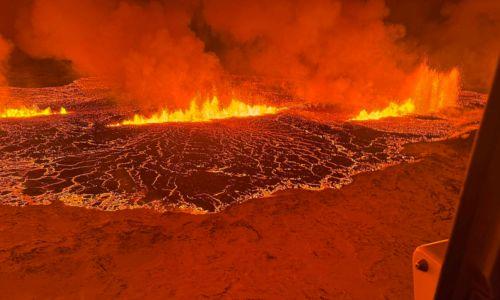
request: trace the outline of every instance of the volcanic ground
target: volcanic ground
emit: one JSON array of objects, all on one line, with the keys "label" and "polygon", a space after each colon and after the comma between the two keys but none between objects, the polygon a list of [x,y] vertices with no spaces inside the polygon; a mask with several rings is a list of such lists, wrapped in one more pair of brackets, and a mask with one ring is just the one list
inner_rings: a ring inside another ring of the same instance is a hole
[{"label": "volcanic ground", "polygon": [[11,98],[18,101],[57,108],[63,104],[71,113],[65,116],[57,115],[24,119],[0,119],[0,203],[18,206],[44,204],[61,201],[68,205],[107,210],[146,207],[160,211],[173,210],[195,212],[218,212],[230,205],[250,199],[269,195],[276,191],[291,188],[315,189],[338,188],[351,182],[352,175],[415,159],[400,152],[403,145],[411,142],[444,139],[467,131],[477,127],[484,96],[476,93],[463,93],[461,97],[462,108],[445,116],[417,116],[364,123],[343,121],[337,118],[328,118],[329,114],[299,107],[274,115],[251,118],[231,119],[206,123],[189,123],[110,127],[108,125],[131,115],[133,111],[115,105],[106,88],[93,79],[82,79],[66,86],[50,88],[12,88],[8,91]]}]

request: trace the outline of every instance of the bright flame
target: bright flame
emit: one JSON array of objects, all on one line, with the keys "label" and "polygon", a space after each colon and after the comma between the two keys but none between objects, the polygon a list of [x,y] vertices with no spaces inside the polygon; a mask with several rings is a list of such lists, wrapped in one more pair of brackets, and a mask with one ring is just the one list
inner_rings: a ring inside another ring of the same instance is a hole
[{"label": "bright flame", "polygon": [[458,69],[454,68],[447,72],[439,72],[430,68],[426,65],[422,65],[417,72],[416,77],[416,82],[413,91],[412,97],[415,101],[417,110],[420,113],[428,113],[437,112],[445,108],[453,107],[457,106],[459,91],[460,93],[460,75]]},{"label": "bright flame", "polygon": [[235,99],[233,99],[227,107],[221,109],[218,97],[213,97],[212,100],[206,100],[200,107],[193,99],[188,110],[181,110],[169,111],[168,109],[164,109],[160,112],[147,117],[137,114],[134,115],[132,119],[125,120],[119,123],[110,126],[131,125],[139,125],[163,123],[174,122],[204,122],[212,120],[239,117],[261,116],[262,115],[274,114],[283,109],[271,106],[261,105],[249,105]]},{"label": "bright flame", "polygon": [[50,107],[44,108],[46,109],[41,109],[35,106],[31,107],[7,108],[0,112],[0,118],[27,118],[41,116],[47,116],[57,114],[64,115],[68,114],[67,110],[62,106],[59,111],[53,111]]},{"label": "bright flame", "polygon": [[377,120],[384,118],[391,117],[398,117],[410,114],[415,111],[415,106],[412,99],[408,99],[405,103],[399,104],[392,102],[387,107],[382,110],[373,111],[368,113],[366,110],[362,110],[356,117],[350,120],[358,121]]},{"label": "bright flame", "polygon": [[357,121],[376,120],[388,117],[398,117],[410,114],[415,112],[422,113],[434,113],[450,107],[457,106],[459,91],[460,93],[460,75],[458,69],[454,68],[447,72],[439,72],[430,68],[424,63],[417,71],[412,78],[412,82],[410,90],[411,97],[403,104],[399,104],[392,102],[385,108],[381,110],[369,112],[362,110],[356,117],[351,119]]}]

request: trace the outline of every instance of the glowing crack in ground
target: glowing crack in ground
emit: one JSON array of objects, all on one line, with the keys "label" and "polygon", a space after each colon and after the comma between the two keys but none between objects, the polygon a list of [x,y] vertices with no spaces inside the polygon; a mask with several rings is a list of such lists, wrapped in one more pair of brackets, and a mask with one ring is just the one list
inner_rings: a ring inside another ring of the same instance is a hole
[{"label": "glowing crack in ground", "polygon": [[[445,138],[469,126],[477,127],[479,113],[473,114],[472,121],[457,122],[441,118],[421,118],[417,116],[402,119],[370,123],[344,122],[337,121],[325,122],[316,121],[293,111],[263,117],[225,120],[208,123],[163,124],[134,127],[109,127],[105,125],[119,121],[131,112],[117,108],[109,99],[106,90],[93,80],[85,79],[63,87],[39,89],[12,89],[11,94],[15,97],[38,104],[64,105],[74,113],[64,116],[59,115],[21,120],[0,120],[0,203],[14,205],[48,204],[58,200],[70,205],[109,210],[140,207],[149,207],[160,211],[171,210],[186,210],[190,212],[217,212],[232,204],[268,195],[278,190],[293,188],[319,189],[330,187],[337,188],[349,183],[355,174],[380,168],[413,159],[401,152],[402,146],[409,142]],[[484,96],[472,92],[463,96],[473,108],[481,107],[484,103]]]}]

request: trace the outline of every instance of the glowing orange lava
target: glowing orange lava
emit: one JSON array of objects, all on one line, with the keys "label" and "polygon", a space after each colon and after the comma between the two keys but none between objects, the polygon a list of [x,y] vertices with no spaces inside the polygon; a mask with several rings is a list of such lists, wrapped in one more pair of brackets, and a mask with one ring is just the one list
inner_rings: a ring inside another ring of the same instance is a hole
[{"label": "glowing orange lava", "polygon": [[384,118],[391,117],[398,117],[410,114],[415,111],[415,105],[412,99],[408,99],[405,103],[399,104],[392,102],[384,109],[370,112],[363,110],[355,117],[350,120],[358,121],[377,120]]},{"label": "glowing orange lava", "polygon": [[131,125],[139,125],[163,123],[176,122],[206,122],[211,120],[241,117],[260,116],[264,115],[275,114],[284,108],[282,108],[264,105],[250,105],[235,99],[233,99],[227,107],[221,107],[217,97],[214,97],[210,100],[206,100],[200,107],[195,100],[191,101],[189,109],[185,110],[179,110],[171,111],[165,109],[148,117],[139,114],[135,114],[133,118],[125,120],[120,123],[110,125],[110,126]]},{"label": "glowing orange lava", "polygon": [[447,108],[457,106],[458,97],[460,92],[460,74],[457,68],[454,68],[447,72],[439,72],[430,68],[424,64],[419,69],[416,75],[416,79],[412,95],[415,102],[417,113],[432,113],[440,111]]},{"label": "glowing orange lava", "polygon": [[388,117],[399,117],[415,113],[425,114],[438,112],[444,109],[457,106],[458,97],[460,90],[460,75],[458,69],[454,68],[447,72],[439,72],[430,68],[424,63],[415,73],[412,86],[411,97],[401,104],[391,102],[386,108],[370,112],[363,110],[355,117],[350,120],[359,121],[376,120]]},{"label": "glowing orange lava", "polygon": [[31,107],[7,108],[0,112],[0,118],[27,118],[41,116],[47,116],[56,114],[65,115],[69,112],[63,107],[60,108],[59,111],[53,111],[50,107],[44,108],[46,109],[41,109],[35,106]]}]

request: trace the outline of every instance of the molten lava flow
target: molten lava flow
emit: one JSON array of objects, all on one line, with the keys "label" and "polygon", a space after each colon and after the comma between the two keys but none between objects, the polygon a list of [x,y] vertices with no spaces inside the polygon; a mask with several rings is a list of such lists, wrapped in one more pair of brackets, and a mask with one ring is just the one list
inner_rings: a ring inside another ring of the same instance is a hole
[{"label": "molten lava flow", "polygon": [[14,108],[6,108],[0,112],[0,118],[27,118],[41,116],[45,116],[57,114],[65,115],[69,112],[62,106],[59,111],[53,111],[50,107],[44,108],[46,109],[41,109],[35,106],[30,108],[26,107]]},{"label": "molten lava flow", "polygon": [[396,104],[398,103],[391,102],[388,107],[384,108],[383,110],[379,110],[370,112],[365,111],[367,110],[363,110],[355,117],[350,120],[358,121],[377,120],[382,118],[393,117],[398,117],[410,114],[415,111],[415,106],[412,99],[408,99],[405,103],[401,104]]},{"label": "molten lava flow", "polygon": [[261,116],[262,115],[274,114],[283,109],[271,106],[261,105],[252,105],[246,104],[234,98],[227,107],[221,108],[217,97],[213,97],[212,100],[207,100],[199,107],[194,99],[191,101],[189,109],[185,110],[181,110],[169,111],[168,109],[164,109],[160,112],[147,117],[137,114],[136,113],[132,119],[125,120],[120,123],[111,125],[111,126],[130,125],[139,125],[174,122],[204,122],[212,120],[239,117]]}]

